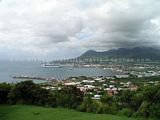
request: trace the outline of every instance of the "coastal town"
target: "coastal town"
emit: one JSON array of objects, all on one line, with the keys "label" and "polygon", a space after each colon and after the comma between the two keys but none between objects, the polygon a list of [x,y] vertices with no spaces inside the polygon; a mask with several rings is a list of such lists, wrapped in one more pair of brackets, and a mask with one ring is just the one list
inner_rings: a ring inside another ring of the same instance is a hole
[{"label": "coastal town", "polygon": [[[77,77],[72,77],[65,80],[56,80],[53,82],[49,84],[44,84],[42,85],[44,89],[55,90],[59,90],[64,87],[69,86],[76,86],[81,91],[85,94],[91,95],[93,99],[100,99],[101,95],[105,93],[111,96],[116,95],[121,91],[126,90],[136,91],[139,87],[143,86],[152,85],[156,85],[160,84],[158,77],[155,76],[142,78],[134,77],[136,78],[130,78],[129,75],[116,75],[118,76],[110,77],[87,77],[83,76]],[[152,81],[150,80],[155,79]]]},{"label": "coastal town", "polygon": [[[90,77],[84,76],[73,76],[63,80],[57,79],[53,77],[47,78],[48,77],[43,77],[23,76],[13,76],[14,79],[18,79],[33,80],[42,80],[45,82],[41,83],[42,88],[49,90],[60,90],[64,87],[71,86],[75,86],[82,92],[86,95],[91,95],[92,99],[96,99],[96,100],[101,98],[101,95],[106,94],[110,96],[118,95],[119,92],[127,90],[134,91],[138,89],[143,86],[152,85],[158,85],[160,84],[159,79],[160,73],[160,69],[159,65],[150,64],[152,65],[147,64],[121,65],[110,65],[106,66],[102,65],[98,64],[100,65],[94,65],[95,68],[95,66],[105,70],[109,69],[110,70],[115,71],[116,74],[113,76],[94,76]],[[88,67],[94,67],[89,65],[84,65]],[[72,69],[74,70],[74,66]],[[80,66],[83,67],[85,66]]]}]

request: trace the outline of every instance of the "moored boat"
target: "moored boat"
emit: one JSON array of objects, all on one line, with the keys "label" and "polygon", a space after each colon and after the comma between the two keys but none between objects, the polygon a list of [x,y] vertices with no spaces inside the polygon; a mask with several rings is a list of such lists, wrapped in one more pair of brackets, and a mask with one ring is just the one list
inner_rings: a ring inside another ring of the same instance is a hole
[{"label": "moored boat", "polygon": [[44,63],[40,66],[45,68],[48,67],[59,68],[63,66],[59,65],[48,63]]}]

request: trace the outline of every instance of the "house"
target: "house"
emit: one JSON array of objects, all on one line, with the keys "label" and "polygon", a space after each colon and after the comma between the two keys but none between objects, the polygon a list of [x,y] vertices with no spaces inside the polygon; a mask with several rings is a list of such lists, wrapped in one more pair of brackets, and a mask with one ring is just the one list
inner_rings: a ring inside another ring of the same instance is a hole
[{"label": "house", "polygon": [[109,96],[114,96],[112,95],[118,94],[118,88],[112,87],[114,88],[107,88],[103,90],[106,91]]},{"label": "house", "polygon": [[137,91],[138,88],[140,88],[136,85],[132,85],[128,88],[132,91]]},{"label": "house", "polygon": [[99,81],[103,80],[101,79],[103,78],[97,78],[94,80]]},{"label": "house", "polygon": [[75,86],[80,84],[80,82],[71,82],[67,83],[64,83],[65,86]]},{"label": "house", "polygon": [[99,100],[100,99],[102,95],[94,95],[94,97],[92,97],[92,99],[97,100]]},{"label": "house", "polygon": [[116,78],[128,78],[130,76],[128,75],[115,75]]},{"label": "house", "polygon": [[84,85],[85,88],[90,89],[94,89],[95,87],[96,86],[88,85]]}]

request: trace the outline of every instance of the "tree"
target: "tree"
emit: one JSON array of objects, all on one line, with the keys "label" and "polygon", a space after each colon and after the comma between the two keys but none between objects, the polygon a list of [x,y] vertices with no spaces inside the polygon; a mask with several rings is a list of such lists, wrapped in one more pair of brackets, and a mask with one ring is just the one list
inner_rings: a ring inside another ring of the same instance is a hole
[{"label": "tree", "polygon": [[62,88],[60,91],[57,91],[56,96],[56,101],[58,106],[66,107],[71,108],[76,108],[82,103],[83,99],[83,93],[78,89],[74,86],[70,86]]},{"label": "tree", "polygon": [[7,103],[8,99],[8,97],[7,97],[12,87],[10,84],[2,83],[0,85],[0,104],[2,104]]},{"label": "tree", "polygon": [[37,86],[31,81],[25,81],[23,82],[17,83],[13,88],[9,94],[10,103],[17,103],[32,104],[33,102],[34,97],[33,99],[34,96],[33,93],[34,93],[33,91]]}]

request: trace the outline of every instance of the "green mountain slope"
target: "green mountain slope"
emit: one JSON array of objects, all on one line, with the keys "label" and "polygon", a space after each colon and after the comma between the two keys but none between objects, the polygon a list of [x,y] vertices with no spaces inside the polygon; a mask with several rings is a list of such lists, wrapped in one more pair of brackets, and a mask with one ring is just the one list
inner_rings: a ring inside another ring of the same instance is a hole
[{"label": "green mountain slope", "polygon": [[138,47],[134,48],[126,48],[112,49],[107,51],[99,52],[92,50],[90,50],[81,55],[79,58],[97,57],[101,57],[106,56],[110,58],[128,58],[139,59],[137,58],[144,59],[148,59],[146,58],[153,60],[160,60],[160,51],[159,49],[144,47]]}]

